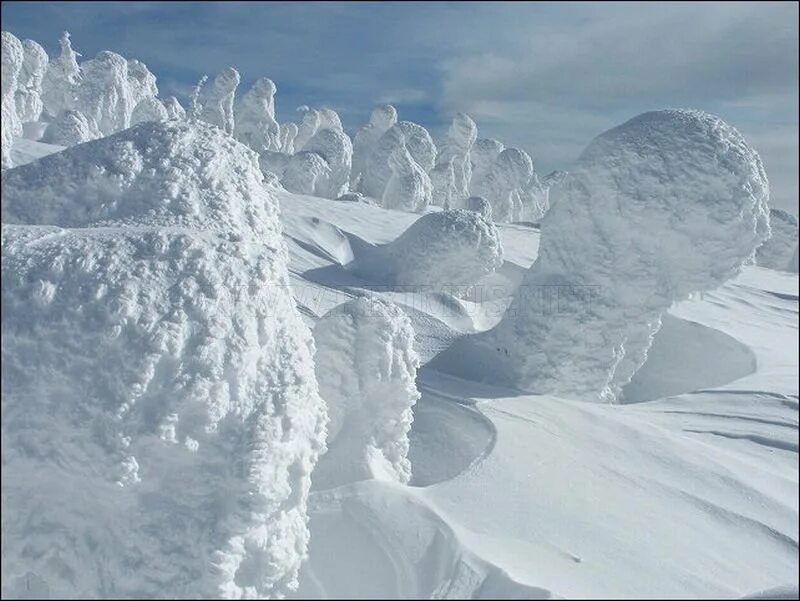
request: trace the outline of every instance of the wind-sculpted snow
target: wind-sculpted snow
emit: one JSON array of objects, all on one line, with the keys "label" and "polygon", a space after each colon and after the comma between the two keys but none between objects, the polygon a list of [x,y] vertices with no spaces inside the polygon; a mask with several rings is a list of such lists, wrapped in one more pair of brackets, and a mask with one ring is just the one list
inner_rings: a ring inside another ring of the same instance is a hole
[{"label": "wind-sculpted snow", "polygon": [[137,104],[132,113],[130,122],[131,126],[139,123],[151,121],[162,121],[170,118],[169,112],[162,101],[155,97],[146,97]]},{"label": "wind-sculpted snow", "polygon": [[373,153],[369,158],[361,182],[361,192],[378,199],[382,198],[393,172],[390,162],[390,158],[397,149],[405,146],[411,158],[426,175],[433,168],[436,155],[436,147],[429,133],[421,126],[411,122],[401,121],[389,128],[379,139],[375,145]]},{"label": "wind-sculpted snow", "polygon": [[326,186],[320,191],[320,195],[326,198],[335,199],[348,190],[352,160],[353,147],[349,137],[340,129],[325,128],[318,131],[304,146],[304,151],[315,152],[325,159],[330,169],[330,173],[327,179]]},{"label": "wind-sculpted snow", "polygon": [[494,224],[476,212],[464,209],[455,209],[426,214],[419,218],[404,232],[392,242],[376,248],[357,258],[350,267],[354,272],[370,280],[391,285],[438,289],[442,287],[454,287],[451,291],[458,295],[465,289],[476,284],[480,278],[496,270],[502,265],[503,251],[498,232]]},{"label": "wind-sculpted snow", "polygon": [[287,251],[281,236],[277,200],[263,182],[255,153],[217,129],[201,123],[171,121],[141,124],[116,135],[77,146],[9,171],[2,181],[2,316],[3,596],[28,581],[53,597],[278,597],[293,586],[308,543],[306,503],[311,471],[324,446],[325,412],[312,369],[313,342],[288,288]]},{"label": "wind-sculpted snow", "polygon": [[17,113],[15,96],[18,86],[18,81],[24,58],[23,44],[10,32],[2,31],[2,124],[2,169],[12,167],[10,152],[14,139],[22,134],[22,123]]},{"label": "wind-sculpted snow", "polygon": [[430,178],[420,166],[413,159],[405,146],[398,146],[389,157],[389,166],[391,174],[381,199],[381,205],[385,208],[413,212],[424,212],[431,200],[433,190]]},{"label": "wind-sculpted snow", "polygon": [[23,54],[23,61],[19,74],[15,95],[17,115],[22,123],[37,121],[40,117],[43,109],[42,96],[42,84],[48,65],[48,56],[43,47],[32,40],[27,39],[22,42]]},{"label": "wind-sculpted snow", "polygon": [[[524,390],[592,401],[612,401],[644,361],[662,315],[673,303],[687,298],[693,292],[714,289],[737,274],[769,232],[767,207],[768,183],[760,158],[737,131],[716,117],[699,111],[666,110],[645,113],[599,136],[587,147],[567,181],[564,197],[550,209],[542,224],[538,258],[526,275],[503,319],[493,330],[464,344],[493,365],[493,375]],[[449,353],[468,352],[457,344]]]},{"label": "wind-sculpted snow", "polygon": [[239,140],[257,152],[265,150],[276,151],[281,151],[281,136],[280,128],[275,118],[274,96],[277,90],[273,81],[267,78],[261,78],[255,82],[250,90],[236,103],[234,136]]},{"label": "wind-sculpted snow", "polygon": [[470,152],[477,138],[477,127],[474,121],[467,115],[463,113],[457,113],[447,133],[438,146],[437,165],[453,161],[455,193],[454,200],[456,206],[461,206],[463,202],[470,194],[469,188],[472,172]]},{"label": "wind-sculpted snow", "polygon": [[364,126],[356,133],[353,143],[353,155],[351,181],[354,185],[363,172],[378,140],[387,130],[397,123],[397,110],[391,105],[385,104],[374,108],[370,116],[369,123]]},{"label": "wind-sculpted snow", "polygon": [[77,92],[81,77],[80,68],[77,61],[78,54],[72,49],[69,32],[64,31],[59,40],[61,52],[59,56],[49,62],[42,84],[42,99],[45,113],[52,118],[57,117],[63,110],[74,110],[77,106]]},{"label": "wind-sculpted snow", "polygon": [[409,441],[408,435],[413,418],[412,408],[420,396],[415,383],[419,359],[413,348],[414,331],[406,314],[395,304],[373,298],[359,298],[337,306],[318,321],[314,329],[316,347],[315,368],[321,396],[327,404],[330,421],[328,425],[327,453],[323,455],[313,475],[314,489],[329,488],[356,481],[374,478],[408,483],[411,476],[411,465],[408,459]]},{"label": "wind-sculpted snow", "polygon": [[791,270],[791,260],[798,243],[798,222],[796,217],[781,209],[771,208],[770,213],[770,221],[771,237],[764,242],[756,251],[756,261],[758,265],[772,269],[783,270]]},{"label": "wind-sculpted snow", "polygon": [[234,133],[234,98],[236,89],[240,82],[240,74],[233,68],[227,68],[217,75],[212,85],[206,87],[202,92],[202,96],[200,100],[202,107],[200,115],[201,120],[221,128],[225,132],[230,134]]},{"label": "wind-sculpted snow", "polygon": [[[495,161],[480,181],[471,187],[472,194],[486,198],[492,206],[493,219],[499,223],[504,223],[521,220],[524,202],[523,198],[526,194],[526,189],[533,175],[533,164],[531,158],[525,151],[514,148],[507,148],[500,153]],[[531,199],[531,203],[538,202]]]},{"label": "wind-sculpted snow", "polygon": [[331,169],[328,163],[322,156],[315,152],[302,151],[290,156],[280,181],[287,191],[299,194],[321,196],[329,189],[328,181],[331,175]]},{"label": "wind-sculpted snow", "polygon": [[167,112],[167,117],[170,119],[186,119],[186,111],[180,103],[177,98],[173,96],[169,96],[163,100],[163,105]]},{"label": "wind-sculpted snow", "polygon": [[67,110],[60,113],[58,117],[51,121],[45,130],[41,141],[45,143],[68,147],[102,137],[93,119],[87,117],[78,110]]},{"label": "wind-sculpted snow", "polygon": [[475,190],[479,189],[484,178],[500,154],[505,148],[501,142],[494,139],[480,138],[475,141],[470,151],[471,176],[470,179],[470,194],[476,195]]}]

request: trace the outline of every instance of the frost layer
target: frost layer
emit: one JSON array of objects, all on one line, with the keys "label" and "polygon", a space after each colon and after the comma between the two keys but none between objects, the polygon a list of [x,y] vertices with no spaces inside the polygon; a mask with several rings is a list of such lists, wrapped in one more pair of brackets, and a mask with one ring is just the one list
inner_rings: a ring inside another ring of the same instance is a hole
[{"label": "frost layer", "polygon": [[438,288],[444,286],[466,287],[476,284],[481,277],[494,271],[502,265],[503,250],[496,226],[476,212],[464,209],[454,209],[423,215],[395,240],[372,251],[359,259],[350,267],[357,273],[369,279],[395,285]]},{"label": "frost layer", "polygon": [[514,385],[525,390],[593,401],[612,401],[643,362],[664,311],[693,292],[714,289],[735,275],[769,233],[767,206],[768,182],[759,156],[735,129],[710,114],[687,110],[668,110],[645,113],[599,136],[584,151],[565,185],[565,196],[553,206],[542,223],[539,253],[500,324],[481,339],[487,353],[496,354]]},{"label": "frost layer", "polygon": [[413,348],[414,332],[408,317],[397,305],[377,299],[359,298],[337,306],[318,321],[314,329],[316,346],[315,367],[321,395],[327,404],[330,421],[328,427],[328,450],[313,473],[314,487],[318,489],[333,487],[355,481],[376,478],[408,483],[411,476],[411,465],[408,458],[409,442],[408,434],[413,420],[412,408],[420,396],[415,383],[419,360]]},{"label": "frost layer", "polygon": [[798,220],[791,214],[781,209],[771,208],[770,213],[770,221],[771,237],[764,242],[758,249],[756,255],[756,261],[758,265],[772,269],[781,270],[791,270],[791,260],[798,243]]},{"label": "frost layer", "polygon": [[288,289],[287,252],[281,236],[276,199],[262,181],[255,153],[212,126],[173,121],[138,125],[116,135],[77,146],[7,172],[2,181],[2,317],[3,595],[25,577],[56,597],[266,597],[280,595],[293,586],[308,542],[306,503],[311,471],[324,444],[325,415],[313,372],[313,343]]}]

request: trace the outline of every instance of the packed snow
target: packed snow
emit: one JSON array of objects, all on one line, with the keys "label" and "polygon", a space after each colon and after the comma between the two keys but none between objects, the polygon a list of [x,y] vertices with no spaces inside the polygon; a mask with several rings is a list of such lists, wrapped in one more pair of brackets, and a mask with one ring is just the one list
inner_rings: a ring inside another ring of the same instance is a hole
[{"label": "packed snow", "polygon": [[141,61],[107,50],[85,59],[64,31],[58,56],[4,31],[2,149],[2,598],[621,598],[798,598],[798,236],[795,216],[769,206],[768,167],[733,125],[698,110],[646,112],[598,136],[566,171],[536,172],[542,158],[492,135],[467,113],[445,115],[438,130],[409,121],[401,105],[377,104],[368,118],[342,123],[349,107],[300,106],[290,121],[278,121],[279,86],[266,74],[228,69],[199,81],[187,101],[160,96],[157,78]]}]

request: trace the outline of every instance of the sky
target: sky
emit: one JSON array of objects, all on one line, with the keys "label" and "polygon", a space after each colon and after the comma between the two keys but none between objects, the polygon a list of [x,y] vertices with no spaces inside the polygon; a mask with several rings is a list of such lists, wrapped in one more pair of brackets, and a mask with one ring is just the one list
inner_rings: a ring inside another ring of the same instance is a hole
[{"label": "sky", "polygon": [[592,137],[644,111],[672,107],[699,108],[716,114],[740,130],[762,156],[771,185],[772,205],[798,214],[798,4],[794,2],[723,3],[413,2],[219,2],[2,2],[2,29],[41,43],[52,56],[57,50],[60,31],[70,30],[74,48],[87,59],[106,49],[143,61],[157,77],[161,96],[176,95],[183,101],[202,74],[213,76],[228,65],[240,70],[243,92],[259,77],[269,76],[277,85],[276,105],[279,121],[296,120],[298,105],[336,108],[350,134],[366,122],[373,105],[388,102],[396,105],[401,119],[419,122],[437,135],[443,133],[455,112],[468,112],[478,124],[480,137],[492,137],[530,152],[538,173],[569,168]]}]

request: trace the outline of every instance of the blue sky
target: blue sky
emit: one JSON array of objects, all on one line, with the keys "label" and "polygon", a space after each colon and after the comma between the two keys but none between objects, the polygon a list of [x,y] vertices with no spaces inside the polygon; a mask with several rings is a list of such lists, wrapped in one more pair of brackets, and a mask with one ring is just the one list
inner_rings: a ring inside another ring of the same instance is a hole
[{"label": "blue sky", "polygon": [[493,137],[531,152],[538,172],[568,167],[593,136],[646,110],[668,107],[693,107],[716,113],[738,128],[761,153],[771,182],[773,204],[798,213],[798,3],[403,3],[226,2],[222,3],[94,2],[2,2],[2,27],[20,37],[38,40],[52,55],[61,30],[70,30],[75,48],[87,58],[106,48],[145,62],[157,76],[162,95],[175,94],[183,99],[198,78],[232,65],[240,71],[244,87],[259,77],[270,76],[278,86],[276,101],[279,120],[293,120],[298,105],[335,107],[352,133],[365,121],[373,104],[392,101],[403,119],[419,122],[439,134],[456,111],[466,111],[477,121],[481,137]]}]

